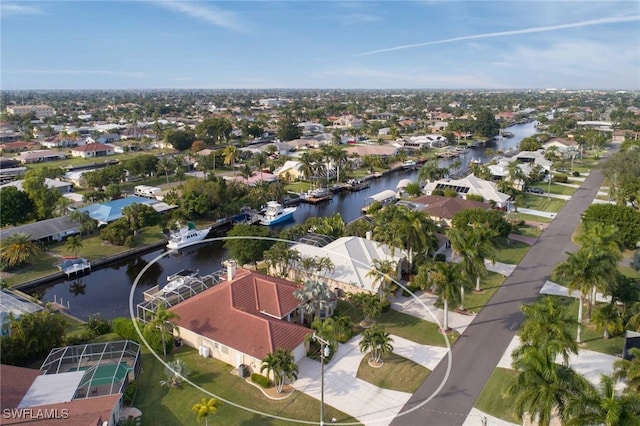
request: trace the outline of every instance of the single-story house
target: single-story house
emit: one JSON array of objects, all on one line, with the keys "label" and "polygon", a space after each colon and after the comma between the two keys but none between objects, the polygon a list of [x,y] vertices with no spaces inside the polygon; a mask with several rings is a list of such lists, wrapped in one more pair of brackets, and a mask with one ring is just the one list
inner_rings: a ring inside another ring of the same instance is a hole
[{"label": "single-story house", "polygon": [[399,148],[395,146],[391,145],[351,145],[347,147],[346,146],[345,151],[349,157],[355,155],[360,157],[364,157],[368,155],[373,156],[381,157],[381,158],[393,156],[398,152]]},{"label": "single-story house", "polygon": [[300,170],[301,164],[299,161],[291,160],[287,160],[282,166],[274,170],[273,174],[280,179],[287,180],[287,179],[291,180],[295,180],[299,178],[302,174]]},{"label": "single-story house", "polygon": [[16,233],[25,233],[30,235],[31,241],[45,243],[64,240],[67,237],[79,233],[80,228],[80,224],[73,221],[68,217],[64,216],[18,226],[8,228],[0,230],[0,240],[4,240],[12,235]]},{"label": "single-story house", "polygon": [[97,426],[114,426],[121,423],[124,411],[123,394],[130,381],[136,378],[140,370],[140,349],[137,343],[129,341],[110,342],[82,345],[53,349],[39,370],[0,364],[0,374],[2,378],[0,385],[0,395],[3,410],[8,410],[16,416],[3,415],[2,424],[21,424],[33,422],[45,426],[56,426],[62,423],[67,424]]},{"label": "single-story house", "polygon": [[[334,265],[334,270],[323,273],[322,277],[333,290],[338,289],[342,292],[348,292],[352,293],[365,292],[381,294],[380,280],[370,273],[374,267],[374,261],[392,261],[397,266],[393,279],[399,279],[407,267],[407,255],[404,249],[398,248],[392,249],[387,245],[365,238],[351,236],[349,237],[342,237],[320,248],[313,245],[302,243],[295,244],[291,248],[298,251],[301,257],[328,257]],[[313,274],[303,269],[300,264],[290,266],[290,276],[304,279],[308,277],[313,279]]]},{"label": "single-story house", "polygon": [[79,137],[66,136],[56,135],[56,136],[46,139],[40,142],[41,146],[45,148],[75,147],[76,146],[85,144],[85,140]]},{"label": "single-story house", "polygon": [[261,172],[257,171],[252,172],[252,175],[247,178],[243,177],[245,176],[238,175],[234,177],[232,176],[225,176],[224,179],[233,180],[237,182],[243,183],[249,186],[253,186],[258,184],[262,182],[277,182],[279,177],[270,172],[265,170]]},{"label": "single-story house", "polygon": [[124,208],[136,203],[145,204],[149,205],[157,211],[160,212],[174,208],[177,206],[170,206],[158,200],[135,196],[131,196],[103,203],[98,203],[77,209],[81,212],[86,212],[89,216],[100,224],[105,225],[122,217],[123,216],[122,211]]},{"label": "single-story house", "polygon": [[198,348],[200,352],[236,367],[244,364],[253,372],[259,372],[263,359],[269,354],[280,348],[291,351],[296,362],[305,357],[309,346],[305,338],[314,332],[297,323],[301,317],[301,303],[293,294],[300,287],[292,282],[236,267],[234,262],[228,262],[226,280],[170,308],[180,318],[174,320],[183,343],[194,348]]},{"label": "single-story house", "polygon": [[303,135],[310,135],[322,133],[324,132],[324,127],[323,125],[319,123],[309,122],[303,122],[297,125],[300,127]]},{"label": "single-story house", "polygon": [[481,195],[486,202],[493,201],[497,207],[501,208],[506,207],[510,196],[498,191],[496,183],[481,179],[472,174],[460,179],[451,179],[447,178],[427,183],[422,191],[427,195],[432,195],[433,190],[443,190],[450,189],[455,190],[460,198],[465,198],[470,194]]},{"label": "single-story house", "polygon": [[542,147],[546,150],[552,147],[558,148],[557,149],[562,152],[565,152],[571,149],[578,149],[578,143],[574,139],[564,138],[551,138],[542,144]]},{"label": "single-story house", "polygon": [[460,211],[468,209],[479,208],[487,210],[492,209],[489,204],[477,201],[451,197],[427,195],[423,195],[411,201],[424,206],[422,209],[431,219],[443,225],[451,226],[452,218]]},{"label": "single-story house", "polygon": [[431,134],[429,135],[412,136],[404,140],[403,145],[406,147],[414,147],[419,148],[424,146],[432,148],[439,147],[443,147],[449,144],[448,139],[441,135],[437,135]]},{"label": "single-story house", "polygon": [[26,164],[42,162],[51,161],[62,160],[66,158],[65,152],[61,152],[49,150],[35,150],[33,151],[22,152],[18,155],[18,159],[21,163]]},{"label": "single-story house", "polygon": [[[56,189],[63,194],[71,192],[73,189],[74,184],[73,183],[55,179],[46,178],[44,183],[46,187]],[[0,184],[0,188],[11,186],[13,186],[20,190],[23,190],[23,184],[24,180],[18,180],[1,185]]]},{"label": "single-story house", "polygon": [[76,147],[71,149],[71,154],[73,157],[90,158],[107,156],[115,154],[115,148],[111,145],[104,144],[100,143],[92,143]]},{"label": "single-story house", "polygon": [[0,144],[0,151],[6,153],[25,152],[23,151],[35,150],[39,149],[42,145],[38,142],[32,141],[17,141],[13,142],[9,142]]}]

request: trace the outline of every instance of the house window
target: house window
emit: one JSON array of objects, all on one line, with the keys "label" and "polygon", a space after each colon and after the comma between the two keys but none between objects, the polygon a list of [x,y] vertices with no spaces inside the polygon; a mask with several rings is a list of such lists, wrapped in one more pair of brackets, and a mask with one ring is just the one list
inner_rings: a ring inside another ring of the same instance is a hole
[{"label": "house window", "polygon": [[221,352],[226,355],[230,354],[229,353],[229,348],[227,346],[223,345],[221,345]]}]

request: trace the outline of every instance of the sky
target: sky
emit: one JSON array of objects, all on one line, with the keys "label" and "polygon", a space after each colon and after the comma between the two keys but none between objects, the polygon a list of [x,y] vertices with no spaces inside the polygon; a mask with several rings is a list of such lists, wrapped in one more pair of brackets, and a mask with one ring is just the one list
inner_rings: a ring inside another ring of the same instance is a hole
[{"label": "sky", "polygon": [[437,1],[184,1],[180,0],[102,1],[42,1],[2,0],[0,7],[0,89],[153,89],[176,88],[227,89],[307,88],[364,89],[594,89],[640,90],[640,1],[465,1],[459,0]]}]

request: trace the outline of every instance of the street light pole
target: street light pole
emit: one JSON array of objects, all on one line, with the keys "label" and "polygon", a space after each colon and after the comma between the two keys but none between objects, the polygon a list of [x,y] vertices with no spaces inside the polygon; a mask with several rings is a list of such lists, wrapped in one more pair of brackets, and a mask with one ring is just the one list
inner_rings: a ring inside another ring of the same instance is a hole
[{"label": "street light pole", "polygon": [[548,186],[548,197],[550,200],[550,191],[552,176],[552,169],[551,165],[549,169]]},{"label": "street light pole", "polygon": [[321,345],[321,349],[320,353],[321,357],[321,394],[320,417],[320,426],[324,426],[324,367],[325,359],[329,354],[329,342],[321,338],[316,334],[314,332],[313,339],[319,341]]}]

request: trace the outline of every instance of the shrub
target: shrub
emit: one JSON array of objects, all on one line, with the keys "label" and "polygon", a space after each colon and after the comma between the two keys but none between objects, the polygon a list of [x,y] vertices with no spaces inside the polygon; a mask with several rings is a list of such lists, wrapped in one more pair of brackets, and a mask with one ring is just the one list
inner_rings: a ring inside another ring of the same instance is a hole
[{"label": "shrub", "polygon": [[389,312],[389,311],[391,308],[391,302],[388,300],[386,299],[382,302],[381,307],[381,312],[384,313]]},{"label": "shrub", "polygon": [[100,313],[92,315],[90,315],[89,319],[85,325],[86,329],[97,335],[103,335],[108,333],[112,331],[112,326],[110,321],[102,318]]},{"label": "shrub", "polygon": [[575,177],[579,177],[580,176],[580,172],[579,171],[575,171],[571,174]]},{"label": "shrub", "polygon": [[435,255],[434,259],[438,262],[442,262],[446,261],[446,254],[444,253],[439,253]]},{"label": "shrub", "polygon": [[454,190],[448,188],[444,190],[444,196],[447,197],[453,198],[457,197],[458,193]]},{"label": "shrub", "polygon": [[123,402],[126,406],[130,406],[133,404],[137,390],[137,386],[136,382],[132,381],[131,380],[128,385],[123,394]]},{"label": "shrub", "polygon": [[634,270],[639,271],[640,271],[640,250],[637,250],[635,254],[631,265]]},{"label": "shrub", "polygon": [[444,190],[440,189],[434,189],[431,194],[431,195],[436,196],[443,196],[445,195]]},{"label": "shrub", "polygon": [[112,326],[113,330],[117,335],[126,340],[130,340],[138,342],[140,341],[140,339],[134,325],[132,319],[124,317],[119,317],[112,320]]},{"label": "shrub", "polygon": [[567,183],[568,181],[568,176],[565,174],[555,174],[554,177],[554,181],[560,183]]},{"label": "shrub", "polygon": [[482,195],[476,194],[468,194],[466,197],[467,200],[475,201],[484,202],[484,198]]},{"label": "shrub", "polygon": [[253,373],[251,376],[251,380],[252,382],[257,384],[264,388],[268,388],[269,387],[271,382],[269,378],[265,376],[258,373]]},{"label": "shrub", "polygon": [[632,249],[636,247],[636,243],[640,241],[640,213],[631,207],[612,204],[593,204],[586,209],[581,219],[586,227],[593,223],[601,223],[607,225],[614,225],[618,228],[618,232],[623,244],[627,248]]}]

